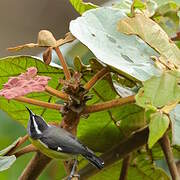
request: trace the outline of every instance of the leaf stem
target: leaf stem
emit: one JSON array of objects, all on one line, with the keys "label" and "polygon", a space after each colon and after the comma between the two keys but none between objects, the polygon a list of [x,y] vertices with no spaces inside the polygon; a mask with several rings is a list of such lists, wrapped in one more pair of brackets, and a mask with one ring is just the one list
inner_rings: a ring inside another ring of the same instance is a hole
[{"label": "leaf stem", "polygon": [[128,155],[123,159],[121,171],[120,175],[119,180],[126,180],[127,179],[128,169],[130,164],[131,158],[131,154]]},{"label": "leaf stem", "polygon": [[46,102],[45,102],[38,100],[29,98],[22,96],[18,96],[20,97],[15,97],[14,100],[21,102],[22,102],[35,105],[47,108],[56,110],[60,110],[62,107],[62,106],[58,104],[54,104]]},{"label": "leaf stem", "polygon": [[174,159],[173,154],[171,147],[169,138],[166,132],[162,138],[161,140],[160,138],[160,144],[165,156],[170,172],[173,180],[178,180],[180,179],[180,175],[178,173],[177,167]]},{"label": "leaf stem", "polygon": [[135,102],[135,96],[133,95],[131,96],[129,96],[124,98],[120,98],[109,101],[104,102],[95,104],[93,105],[86,106],[83,112],[81,113],[86,114],[96,112],[102,111],[116,107],[124,104],[131,103]]},{"label": "leaf stem", "polygon": [[63,68],[66,79],[66,80],[70,80],[71,79],[71,75],[65,60],[64,59],[62,54],[59,48],[60,47],[55,47],[54,49],[56,52],[61,64]]},{"label": "leaf stem", "polygon": [[104,68],[102,69],[93,76],[84,86],[84,88],[88,90],[92,88],[98,80],[102,79],[108,72],[108,69],[106,68]]},{"label": "leaf stem", "polygon": [[46,85],[45,90],[52,95],[56,95],[55,96],[64,100],[69,100],[69,96],[65,93],[61,91],[59,91],[49,86],[47,86]]},{"label": "leaf stem", "polygon": [[17,157],[15,158],[17,158],[25,154],[30,152],[34,152],[37,151],[37,148],[35,147],[31,144],[27,146],[26,146],[13,154]]}]

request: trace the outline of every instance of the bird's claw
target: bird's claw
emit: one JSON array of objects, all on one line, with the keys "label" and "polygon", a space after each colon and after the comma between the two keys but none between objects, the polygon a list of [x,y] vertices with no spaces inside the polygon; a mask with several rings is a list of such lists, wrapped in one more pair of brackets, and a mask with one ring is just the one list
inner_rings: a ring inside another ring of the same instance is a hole
[{"label": "bird's claw", "polygon": [[[75,175],[70,175],[67,180],[76,180],[80,180],[80,175],[78,174],[73,174]],[[74,178],[75,178],[76,179],[74,179]]]}]

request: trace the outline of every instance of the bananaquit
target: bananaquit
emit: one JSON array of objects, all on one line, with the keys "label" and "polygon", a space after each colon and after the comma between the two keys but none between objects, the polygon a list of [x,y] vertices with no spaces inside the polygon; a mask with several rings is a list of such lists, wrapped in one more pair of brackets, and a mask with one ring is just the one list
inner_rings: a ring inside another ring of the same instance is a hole
[{"label": "bananaquit", "polygon": [[[100,169],[104,168],[104,162],[98,157],[87,147],[80,142],[77,138],[67,131],[59,127],[48,125],[41,116],[34,114],[31,110],[26,107],[29,112],[30,115],[27,130],[29,137],[30,140],[35,147],[39,150],[46,155],[51,158],[61,159],[65,160],[72,159],[76,157],[80,154],[88,160],[96,167]],[[77,162],[77,160],[76,160],[71,172],[70,176],[72,177],[74,174],[75,167]]]}]

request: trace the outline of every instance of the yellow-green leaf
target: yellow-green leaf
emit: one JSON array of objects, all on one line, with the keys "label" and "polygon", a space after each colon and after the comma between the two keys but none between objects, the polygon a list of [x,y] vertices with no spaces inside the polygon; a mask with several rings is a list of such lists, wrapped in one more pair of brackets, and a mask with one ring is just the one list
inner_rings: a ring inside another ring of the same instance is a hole
[{"label": "yellow-green leaf", "polygon": [[142,14],[136,14],[135,17],[131,18],[128,17],[124,19],[121,19],[118,23],[118,30],[119,32],[124,33],[130,35],[134,34],[137,35],[153,48],[158,52],[159,52],[161,56],[160,58],[165,64],[177,67],[180,66],[180,51],[173,41],[172,42],[164,30],[155,22],[149,18]]},{"label": "yellow-green leaf", "polygon": [[84,0],[69,0],[73,6],[76,10],[78,12],[80,13],[78,14],[83,14],[83,12],[84,12],[91,9],[97,8],[98,6],[91,3],[86,3],[82,1]]},{"label": "yellow-green leaf", "polygon": [[148,144],[149,148],[152,148],[155,143],[161,138],[166,131],[169,125],[169,120],[168,116],[159,112],[153,114],[152,113],[150,122],[149,127],[149,133]]}]

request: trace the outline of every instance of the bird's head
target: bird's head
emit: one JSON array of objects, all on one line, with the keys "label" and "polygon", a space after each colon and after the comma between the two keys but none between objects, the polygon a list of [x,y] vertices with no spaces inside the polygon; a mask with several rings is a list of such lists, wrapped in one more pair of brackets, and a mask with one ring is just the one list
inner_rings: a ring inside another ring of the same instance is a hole
[{"label": "bird's head", "polygon": [[33,113],[30,109],[26,107],[29,113],[29,120],[27,130],[29,136],[34,139],[38,139],[41,135],[48,127],[48,125],[41,116],[39,116]]}]

